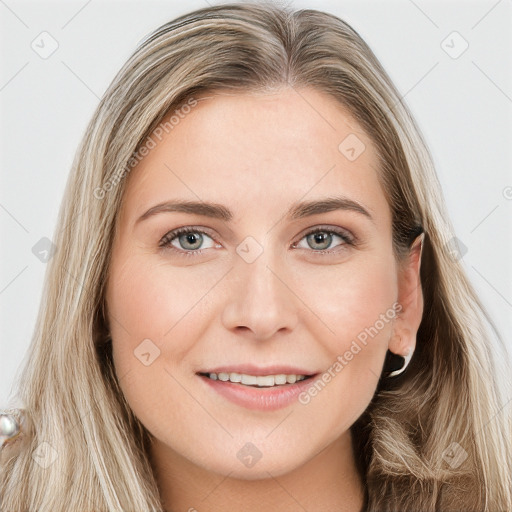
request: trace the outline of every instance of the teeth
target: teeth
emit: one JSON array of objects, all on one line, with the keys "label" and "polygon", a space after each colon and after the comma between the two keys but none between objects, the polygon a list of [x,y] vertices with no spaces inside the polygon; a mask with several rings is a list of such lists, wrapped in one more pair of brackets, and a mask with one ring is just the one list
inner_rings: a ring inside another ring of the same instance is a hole
[{"label": "teeth", "polygon": [[267,387],[271,387],[277,385],[291,384],[305,379],[305,375],[287,375],[283,374],[263,376],[257,376],[235,373],[236,372],[228,373],[221,372],[219,373],[209,373],[209,378],[213,380],[228,381],[235,383],[239,383],[250,386]]},{"label": "teeth", "polygon": [[229,380],[232,382],[238,383],[241,382],[242,378],[242,375],[237,373],[230,373],[229,376]]},{"label": "teeth", "polygon": [[287,380],[287,379],[286,375],[282,374],[275,376],[275,384],[280,385],[286,384]]}]

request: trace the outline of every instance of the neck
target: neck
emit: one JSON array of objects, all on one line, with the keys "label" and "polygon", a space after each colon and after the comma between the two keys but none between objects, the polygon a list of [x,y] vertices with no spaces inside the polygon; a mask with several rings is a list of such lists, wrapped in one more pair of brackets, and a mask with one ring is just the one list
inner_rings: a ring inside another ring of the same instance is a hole
[{"label": "neck", "polygon": [[276,512],[302,512],[306,510],[321,510],[325,512],[361,512],[364,501],[364,486],[355,463],[350,431],[348,431],[307,462],[288,473],[275,477],[269,473],[269,478],[257,480],[245,480],[234,478],[209,471],[192,463],[167,446],[154,439],[151,449],[151,459],[160,491],[163,506],[166,512],[188,511],[195,512],[206,510],[216,512],[238,509],[248,512],[258,512],[267,508]]}]

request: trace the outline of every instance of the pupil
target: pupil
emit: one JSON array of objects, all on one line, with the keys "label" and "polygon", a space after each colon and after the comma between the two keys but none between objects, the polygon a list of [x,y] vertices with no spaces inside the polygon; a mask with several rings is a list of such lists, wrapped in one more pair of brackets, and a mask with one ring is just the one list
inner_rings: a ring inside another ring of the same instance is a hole
[{"label": "pupil", "polygon": [[323,244],[322,250],[329,246],[329,242],[330,236],[328,233],[324,232],[318,232],[313,234],[313,236],[315,243],[319,244]]},{"label": "pupil", "polygon": [[200,243],[200,236],[199,234],[190,233],[183,235],[184,239],[185,239],[186,243],[192,245]]}]

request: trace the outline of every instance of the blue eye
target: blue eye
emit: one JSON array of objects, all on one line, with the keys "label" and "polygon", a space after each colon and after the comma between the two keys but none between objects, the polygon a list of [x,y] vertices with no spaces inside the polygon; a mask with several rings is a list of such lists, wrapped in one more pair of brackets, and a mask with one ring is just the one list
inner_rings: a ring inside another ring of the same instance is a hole
[{"label": "blue eye", "polygon": [[[218,246],[211,236],[207,234],[204,230],[190,226],[176,229],[166,234],[159,243],[159,247],[169,249],[176,251],[182,255],[191,256],[199,254],[204,250]],[[305,234],[298,243],[293,244],[293,248],[310,249],[312,253],[328,254],[332,254],[344,249],[348,246],[355,246],[355,240],[350,234],[343,230],[325,227],[318,227]],[[328,249],[337,238],[341,240],[336,249]],[[202,244],[206,240],[210,240],[210,244],[206,247]],[[298,245],[304,240],[307,245],[306,247]]]}]

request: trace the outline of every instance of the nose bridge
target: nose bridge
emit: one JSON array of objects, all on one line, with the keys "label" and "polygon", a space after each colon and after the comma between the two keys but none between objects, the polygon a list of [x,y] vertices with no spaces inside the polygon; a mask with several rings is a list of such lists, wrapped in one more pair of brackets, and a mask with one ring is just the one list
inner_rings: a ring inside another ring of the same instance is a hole
[{"label": "nose bridge", "polygon": [[[263,249],[260,245],[259,254],[255,256],[256,247],[250,245],[246,246],[242,243],[237,250],[240,256],[235,259],[233,274],[236,282],[228,292],[228,298],[223,315],[223,321],[227,329],[234,329],[244,327],[250,330],[257,338],[264,339],[270,337],[282,328],[294,329],[297,319],[293,295],[287,286],[283,262],[279,262],[274,252],[268,248]],[[251,258],[247,257],[253,250]]]},{"label": "nose bridge", "polygon": [[268,248],[252,263],[242,262],[238,262],[241,278],[244,282],[247,290],[251,292],[251,296],[255,299],[265,297],[269,299],[277,299],[281,292],[282,282],[276,276],[276,269],[278,273],[280,266],[276,261],[276,259]]}]

